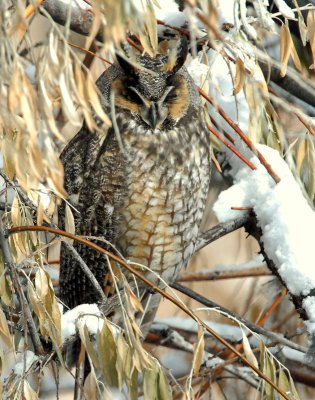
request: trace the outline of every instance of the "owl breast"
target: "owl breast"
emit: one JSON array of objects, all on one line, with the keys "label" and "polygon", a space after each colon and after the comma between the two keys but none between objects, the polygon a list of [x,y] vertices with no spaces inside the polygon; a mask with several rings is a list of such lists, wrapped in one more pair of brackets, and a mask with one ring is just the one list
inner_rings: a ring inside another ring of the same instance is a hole
[{"label": "owl breast", "polygon": [[173,130],[165,131],[157,130],[146,136],[131,120],[123,128],[125,133],[123,138],[124,152],[126,159],[126,176],[127,194],[120,211],[119,234],[117,245],[128,259],[153,271],[146,271],[146,276],[160,286],[164,286],[158,276],[169,283],[176,278],[178,269],[186,264],[193,253],[203,213],[209,186],[210,172],[210,159],[209,142],[201,122],[203,118],[196,118],[185,124],[178,124]]}]

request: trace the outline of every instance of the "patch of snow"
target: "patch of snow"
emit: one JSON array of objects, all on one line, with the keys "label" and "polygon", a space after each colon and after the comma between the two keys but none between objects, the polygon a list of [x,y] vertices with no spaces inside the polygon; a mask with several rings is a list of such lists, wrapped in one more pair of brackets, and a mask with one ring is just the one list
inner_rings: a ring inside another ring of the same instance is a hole
[{"label": "patch of snow", "polygon": [[274,0],[278,8],[280,13],[285,17],[289,19],[295,19],[295,15],[291,8],[288,6],[284,0]]},{"label": "patch of snow", "polygon": [[[222,265],[216,265],[216,267],[212,269],[211,268],[211,272],[232,271],[243,271],[247,269],[256,268],[266,265],[262,254],[258,254],[257,256],[250,260],[246,262],[240,264]],[[205,273],[209,273],[209,269],[205,270],[204,270]],[[199,271],[198,272],[202,273],[203,271],[203,270]]]},{"label": "patch of snow", "polygon": [[68,338],[76,334],[77,328],[76,326],[79,319],[81,324],[85,324],[91,334],[95,334],[103,328],[104,319],[101,312],[96,304],[82,304],[64,313],[61,318],[61,331],[62,343]]},{"label": "patch of snow", "polygon": [[[257,147],[282,180],[276,185],[266,170],[260,163],[256,157],[252,157],[251,161],[257,166],[257,170],[251,171],[246,165],[238,169],[234,168],[234,186],[221,193],[214,207],[214,211],[221,222],[237,217],[241,211],[230,210],[234,206],[252,207],[258,219],[258,224],[262,229],[262,240],[266,253],[274,262],[282,279],[286,282],[288,288],[292,294],[307,296],[315,286],[315,271],[313,265],[313,251],[312,244],[315,233],[315,214],[304,197],[288,166],[277,151],[263,145],[257,145]],[[303,240],[300,239],[303,233]]]},{"label": "patch of snow", "polygon": [[195,84],[198,86],[202,87],[207,76],[209,72],[209,67],[203,63],[202,63],[197,59],[199,58],[192,58],[187,64],[186,62],[186,67],[190,75],[193,79]]},{"label": "patch of snow", "polygon": [[[176,328],[197,333],[198,333],[198,323],[190,318],[172,317],[168,317],[164,318],[158,318],[153,321],[159,323],[165,324],[172,328]],[[212,321],[204,321],[207,325],[228,340],[234,341],[238,341],[242,339],[242,332],[239,327],[230,325],[223,324]]]},{"label": "patch of snow", "polygon": [[[244,133],[248,133],[249,117],[249,107],[243,89],[238,94],[234,95],[235,64],[229,61],[215,50],[212,49],[207,52],[209,63],[209,83],[209,94],[214,100],[226,113],[233,121],[237,123],[240,128]],[[242,148],[244,147],[238,136],[222,117],[218,113],[213,106],[209,105],[208,110],[210,114],[218,123],[222,128],[232,136],[238,146]]]},{"label": "patch of snow", "polygon": [[235,25],[235,20],[234,16],[235,10],[234,12],[236,0],[218,0],[217,10],[219,22],[221,25],[224,24],[228,24]]},{"label": "patch of snow", "polygon": [[[34,353],[34,352],[27,350],[25,356],[25,361],[24,358],[24,354],[22,354],[22,361],[19,362],[15,365],[13,370],[15,374],[21,376],[23,375],[23,371],[27,372],[31,367],[32,365],[38,358]],[[25,365],[25,370],[24,368]]]}]

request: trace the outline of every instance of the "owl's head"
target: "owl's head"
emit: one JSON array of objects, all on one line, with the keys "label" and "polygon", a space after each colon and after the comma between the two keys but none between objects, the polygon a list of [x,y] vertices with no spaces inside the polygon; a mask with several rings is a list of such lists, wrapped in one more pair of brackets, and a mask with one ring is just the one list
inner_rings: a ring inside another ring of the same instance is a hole
[{"label": "owl's head", "polygon": [[185,38],[179,40],[176,46],[165,54],[159,54],[152,58],[147,55],[135,55],[131,57],[116,56],[121,73],[112,81],[111,88],[115,93],[115,107],[129,111],[133,117],[139,122],[145,125],[153,130],[158,129],[172,129],[176,124],[186,113],[190,103],[191,81],[186,77],[189,77],[185,68],[182,68],[187,56],[187,42]]}]

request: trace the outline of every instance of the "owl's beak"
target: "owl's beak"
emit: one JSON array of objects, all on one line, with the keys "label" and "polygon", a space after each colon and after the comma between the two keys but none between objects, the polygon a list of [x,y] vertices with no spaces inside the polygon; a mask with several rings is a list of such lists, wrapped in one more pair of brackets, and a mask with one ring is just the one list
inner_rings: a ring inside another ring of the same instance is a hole
[{"label": "owl's beak", "polygon": [[157,107],[155,103],[152,103],[148,111],[148,122],[152,129],[155,129],[157,125],[158,121],[158,114]]}]

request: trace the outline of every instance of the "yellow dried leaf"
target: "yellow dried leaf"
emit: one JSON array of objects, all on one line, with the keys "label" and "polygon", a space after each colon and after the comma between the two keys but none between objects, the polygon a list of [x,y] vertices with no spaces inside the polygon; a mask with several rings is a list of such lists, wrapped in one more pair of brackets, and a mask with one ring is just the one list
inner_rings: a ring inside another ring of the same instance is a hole
[{"label": "yellow dried leaf", "polygon": [[302,70],[302,66],[298,53],[297,53],[295,45],[293,40],[291,36],[291,44],[292,42],[291,51],[291,56],[294,64],[297,70],[301,72]]},{"label": "yellow dried leaf", "polygon": [[9,329],[5,315],[1,308],[0,309],[0,336],[2,344],[6,346],[6,350],[7,349],[13,350],[14,348],[11,335]]},{"label": "yellow dried leaf", "polygon": [[312,53],[313,59],[313,66],[315,63],[315,10],[311,10],[308,12],[307,19],[307,29],[309,41]]},{"label": "yellow dried leaf", "polygon": [[283,77],[286,75],[287,66],[290,54],[291,53],[292,43],[290,32],[288,26],[285,24],[283,24],[280,29],[280,64],[281,62],[280,76]]},{"label": "yellow dried leaf", "polygon": [[44,218],[44,206],[42,201],[40,199],[37,209],[37,217],[36,222],[38,226],[41,226],[43,222]]},{"label": "yellow dried leaf", "polygon": [[[247,337],[243,331],[242,332],[242,339],[244,352],[247,359],[249,361],[256,367],[258,368],[258,362],[252,350],[249,342]],[[257,374],[254,370],[254,374],[258,375]]]},{"label": "yellow dried leaf", "polygon": [[87,77],[86,81],[88,97],[91,105],[98,116],[107,126],[111,126],[111,123],[109,118],[105,113],[102,107],[98,96],[96,87],[94,83],[91,79],[90,77]]},{"label": "yellow dried leaf", "polygon": [[154,57],[158,46],[157,27],[156,17],[154,11],[153,7],[150,1],[147,4],[147,9],[144,17],[146,22],[146,27],[150,41],[152,47],[153,53]]},{"label": "yellow dried leaf", "polygon": [[62,109],[64,113],[72,124],[75,125],[78,123],[78,114],[72,99],[65,75],[66,74],[62,73],[60,75],[59,82],[62,104]]},{"label": "yellow dried leaf", "polygon": [[194,346],[194,347],[193,370],[196,375],[198,373],[203,360],[204,350],[204,331],[203,327],[199,325],[198,328],[198,341]]},{"label": "yellow dried leaf", "polygon": [[133,308],[136,312],[141,311],[139,312],[144,312],[143,307],[138,297],[134,294],[132,290],[128,290],[128,294],[130,302]]},{"label": "yellow dried leaf", "polygon": [[32,388],[26,379],[24,379],[23,382],[23,395],[24,393],[23,399],[28,400],[38,400],[38,398],[37,394]]},{"label": "yellow dried leaf", "polygon": [[102,329],[97,336],[97,340],[99,353],[99,357],[102,367],[103,373],[105,377],[107,384],[112,387],[118,387],[118,376],[116,368],[117,356],[117,346],[109,323],[106,321],[104,324]]},{"label": "yellow dried leaf", "polygon": [[36,291],[41,301],[45,304],[46,304],[46,297],[48,294],[49,290],[48,281],[46,273],[42,268],[38,268],[38,269],[35,275],[35,283]]},{"label": "yellow dried leaf", "polygon": [[246,71],[244,66],[244,62],[239,58],[237,58],[236,61],[235,65],[236,69],[234,85],[234,95],[238,94],[242,89],[243,89],[246,77]]},{"label": "yellow dried leaf", "polygon": [[308,36],[307,27],[304,21],[304,19],[301,13],[301,11],[298,16],[298,23],[300,34],[300,35],[302,42],[303,46],[306,46]]},{"label": "yellow dried leaf", "polygon": [[[65,230],[70,233],[73,234],[75,234],[75,224],[73,214],[71,209],[69,205],[66,202],[65,211]],[[73,243],[73,240],[70,242]]]}]

